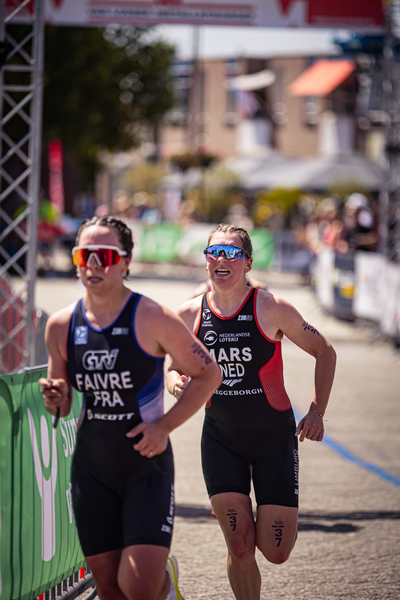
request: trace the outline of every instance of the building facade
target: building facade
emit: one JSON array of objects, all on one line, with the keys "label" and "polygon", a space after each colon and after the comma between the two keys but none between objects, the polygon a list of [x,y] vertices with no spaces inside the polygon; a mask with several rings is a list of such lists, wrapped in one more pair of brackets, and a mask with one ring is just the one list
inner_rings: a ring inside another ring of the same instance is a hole
[{"label": "building facade", "polygon": [[263,156],[275,152],[295,158],[304,158],[321,154],[347,154],[356,151],[373,155],[379,153],[379,142],[382,138],[379,128],[363,128],[363,96],[360,92],[360,68],[353,60],[338,58],[291,56],[283,56],[264,59],[241,58],[229,60],[216,59],[175,64],[175,77],[177,106],[166,118],[160,129],[159,142],[161,156],[165,158],[187,151],[205,151],[217,155],[220,159],[245,155]]}]

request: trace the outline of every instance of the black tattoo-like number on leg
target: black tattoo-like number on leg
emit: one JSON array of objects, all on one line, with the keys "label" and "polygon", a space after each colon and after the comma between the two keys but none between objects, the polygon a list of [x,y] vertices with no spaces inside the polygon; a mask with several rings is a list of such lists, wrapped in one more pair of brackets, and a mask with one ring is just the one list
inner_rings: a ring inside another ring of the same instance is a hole
[{"label": "black tattoo-like number on leg", "polygon": [[228,509],[228,512],[226,516],[229,518],[230,525],[232,529],[233,533],[235,531],[237,524],[237,513],[236,509]]},{"label": "black tattoo-like number on leg", "polygon": [[279,547],[282,541],[283,537],[284,522],[279,520],[280,521],[275,521],[275,524],[271,527],[274,529],[275,539],[277,543],[277,547]]}]

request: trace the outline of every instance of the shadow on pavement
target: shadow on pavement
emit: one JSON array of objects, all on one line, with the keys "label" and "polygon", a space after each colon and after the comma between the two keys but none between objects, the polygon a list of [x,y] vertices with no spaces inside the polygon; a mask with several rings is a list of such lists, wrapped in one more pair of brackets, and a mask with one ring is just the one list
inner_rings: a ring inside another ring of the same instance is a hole
[{"label": "shadow on pavement", "polygon": [[307,514],[300,513],[298,531],[322,531],[326,533],[350,533],[358,531],[361,528],[360,523],[364,521],[372,521],[393,520],[400,519],[400,512],[387,511],[375,512],[363,512],[342,513],[335,513],[331,514],[327,513]]},{"label": "shadow on pavement", "polygon": [[202,521],[211,519],[211,505],[209,508],[205,507],[186,505],[177,504],[175,507],[175,516],[180,517],[187,519],[192,519],[202,520]]},{"label": "shadow on pavement", "polygon": [[390,520],[400,519],[400,512],[396,511],[366,511],[368,512],[360,511],[356,511],[349,513],[333,513],[331,514],[322,512],[314,513],[299,513],[299,520],[321,520],[336,521],[338,520],[355,521]]}]

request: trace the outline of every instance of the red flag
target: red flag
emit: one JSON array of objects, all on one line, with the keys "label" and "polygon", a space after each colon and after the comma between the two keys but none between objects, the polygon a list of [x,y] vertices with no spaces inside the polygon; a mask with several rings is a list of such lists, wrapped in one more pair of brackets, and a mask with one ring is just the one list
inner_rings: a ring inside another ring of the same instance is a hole
[{"label": "red flag", "polygon": [[55,139],[49,143],[48,154],[49,176],[49,199],[52,205],[56,208],[60,215],[64,214],[65,203],[64,202],[63,162],[63,153],[61,140]]}]

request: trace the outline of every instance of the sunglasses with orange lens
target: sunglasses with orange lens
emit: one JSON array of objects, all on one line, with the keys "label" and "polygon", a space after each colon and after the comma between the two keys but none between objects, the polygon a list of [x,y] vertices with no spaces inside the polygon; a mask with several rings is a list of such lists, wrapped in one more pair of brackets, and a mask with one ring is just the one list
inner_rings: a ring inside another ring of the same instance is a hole
[{"label": "sunglasses with orange lens", "polygon": [[99,267],[105,267],[112,266],[118,264],[120,261],[122,256],[126,256],[128,253],[115,246],[99,245],[89,245],[85,246],[77,246],[72,249],[72,258],[74,265],[81,267],[86,267],[93,256]]}]

